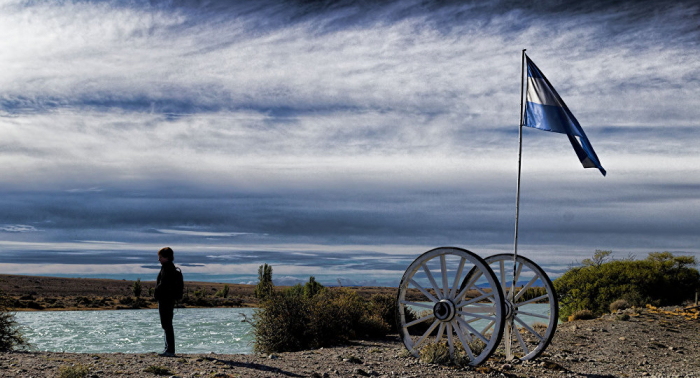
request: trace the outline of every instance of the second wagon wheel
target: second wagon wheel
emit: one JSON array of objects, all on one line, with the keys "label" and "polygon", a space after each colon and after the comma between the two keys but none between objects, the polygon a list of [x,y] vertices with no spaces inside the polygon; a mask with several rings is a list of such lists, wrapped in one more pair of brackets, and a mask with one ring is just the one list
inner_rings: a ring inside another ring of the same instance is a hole
[{"label": "second wagon wheel", "polygon": [[[501,340],[505,318],[504,295],[497,277],[482,258],[467,250],[451,247],[441,247],[429,251],[416,258],[404,273],[399,289],[398,298],[400,333],[406,347],[413,356],[419,357],[419,351],[430,343],[439,343],[446,338],[451,358],[466,358],[472,366],[482,363],[493,353]],[[472,277],[465,283],[466,272],[473,272]]]},{"label": "second wagon wheel", "polygon": [[[506,318],[504,334],[505,354],[507,359],[517,358],[521,360],[529,360],[538,356],[546,349],[554,335],[558,321],[558,302],[554,286],[545,272],[535,263],[531,260],[521,256],[517,256],[517,263],[513,273],[513,254],[498,254],[484,258],[500,280],[506,301]],[[515,293],[511,288],[513,280],[516,282]]]}]

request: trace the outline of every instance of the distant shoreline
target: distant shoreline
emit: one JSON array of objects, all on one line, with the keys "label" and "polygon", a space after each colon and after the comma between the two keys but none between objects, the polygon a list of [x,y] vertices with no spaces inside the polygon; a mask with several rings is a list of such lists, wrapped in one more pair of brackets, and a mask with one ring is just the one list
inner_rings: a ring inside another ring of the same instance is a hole
[{"label": "distant shoreline", "polygon": [[[14,275],[0,274],[0,290],[10,298],[8,305],[12,311],[70,311],[148,309],[157,308],[157,303],[148,292],[155,286],[155,281],[141,281],[142,293],[137,304],[132,291],[135,280],[126,280]],[[212,308],[257,307],[259,303],[254,294],[255,285],[190,281],[185,281],[186,298],[183,299],[184,308]],[[367,299],[374,294],[383,294],[396,295],[396,288],[384,287],[349,287]],[[229,288],[228,295],[224,298],[221,294],[226,284]],[[282,290],[288,286],[279,286],[275,289]]]}]

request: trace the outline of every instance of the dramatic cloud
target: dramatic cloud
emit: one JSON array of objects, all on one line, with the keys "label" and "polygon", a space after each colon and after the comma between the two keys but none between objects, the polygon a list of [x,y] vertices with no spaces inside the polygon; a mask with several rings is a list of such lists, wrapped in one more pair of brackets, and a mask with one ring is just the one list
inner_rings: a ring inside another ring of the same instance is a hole
[{"label": "dramatic cloud", "polygon": [[[564,135],[524,130],[521,224],[521,251],[538,258],[554,272],[600,248],[640,254],[657,249],[697,255],[700,239],[694,227],[699,202],[700,114],[699,6],[693,2],[677,2],[660,7],[654,2],[551,1],[530,5],[505,0],[493,2],[351,2],[243,1],[238,2],[6,1],[0,7],[0,205],[1,263],[61,263],[50,244],[87,252],[76,265],[134,264],[126,260],[105,259],[101,251],[119,250],[134,258],[171,244],[189,257],[181,261],[201,273],[219,274],[213,261],[232,266],[240,262],[223,253],[206,255],[207,246],[245,251],[247,266],[273,261],[285,269],[306,266],[303,275],[341,268],[370,271],[384,262],[363,259],[365,255],[405,256],[386,267],[394,279],[422,249],[446,244],[464,246],[480,254],[509,251],[513,233],[520,91],[520,51],[525,48],[580,120],[609,175],[581,168]],[[329,254],[304,259],[310,248]],[[123,274],[138,274],[141,264]],[[354,261],[338,262],[339,254]]]}]

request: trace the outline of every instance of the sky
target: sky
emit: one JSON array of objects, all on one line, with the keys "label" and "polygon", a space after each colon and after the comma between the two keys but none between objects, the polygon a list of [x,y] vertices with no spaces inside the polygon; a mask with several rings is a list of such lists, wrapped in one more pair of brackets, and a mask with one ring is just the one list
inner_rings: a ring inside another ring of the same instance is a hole
[{"label": "sky", "polygon": [[293,284],[314,275],[323,284],[395,286],[413,259],[436,246],[458,246],[484,257],[513,250],[518,152],[522,48],[540,68],[580,122],[608,174],[582,168],[565,135],[524,128],[518,252],[536,261],[554,278],[598,249],[611,250],[618,259],[664,250],[700,258],[700,28],[700,6],[690,1],[544,1],[531,5],[514,1],[151,1],[4,1],[0,2],[0,273],[152,280],[158,272],[157,249],[171,245],[187,279],[254,284],[259,264],[271,264],[276,285]]}]

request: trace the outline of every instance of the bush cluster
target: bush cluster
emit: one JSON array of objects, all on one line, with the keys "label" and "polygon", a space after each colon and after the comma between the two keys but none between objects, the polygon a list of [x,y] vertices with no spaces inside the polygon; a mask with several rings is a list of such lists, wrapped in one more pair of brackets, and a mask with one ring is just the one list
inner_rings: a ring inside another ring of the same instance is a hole
[{"label": "bush cluster", "polygon": [[254,317],[253,326],[255,336],[254,351],[265,353],[295,351],[339,344],[353,339],[379,337],[385,335],[396,328],[396,300],[386,295],[376,295],[367,300],[348,288],[331,289],[319,287],[312,283],[313,290],[303,290],[307,287],[299,285],[289,288],[281,292],[271,292],[261,304]]},{"label": "bush cluster", "polygon": [[594,258],[584,260],[584,266],[572,268],[553,282],[559,297],[560,311],[560,319],[565,320],[578,311],[586,309],[591,311],[596,317],[606,313],[614,301],[624,299],[630,306],[642,306],[649,304],[656,306],[676,305],[693,298],[696,290],[700,287],[700,273],[693,267],[696,263],[695,258],[690,256],[675,256],[669,252],[653,252],[644,260],[629,259],[606,261],[610,251],[596,251]]}]

